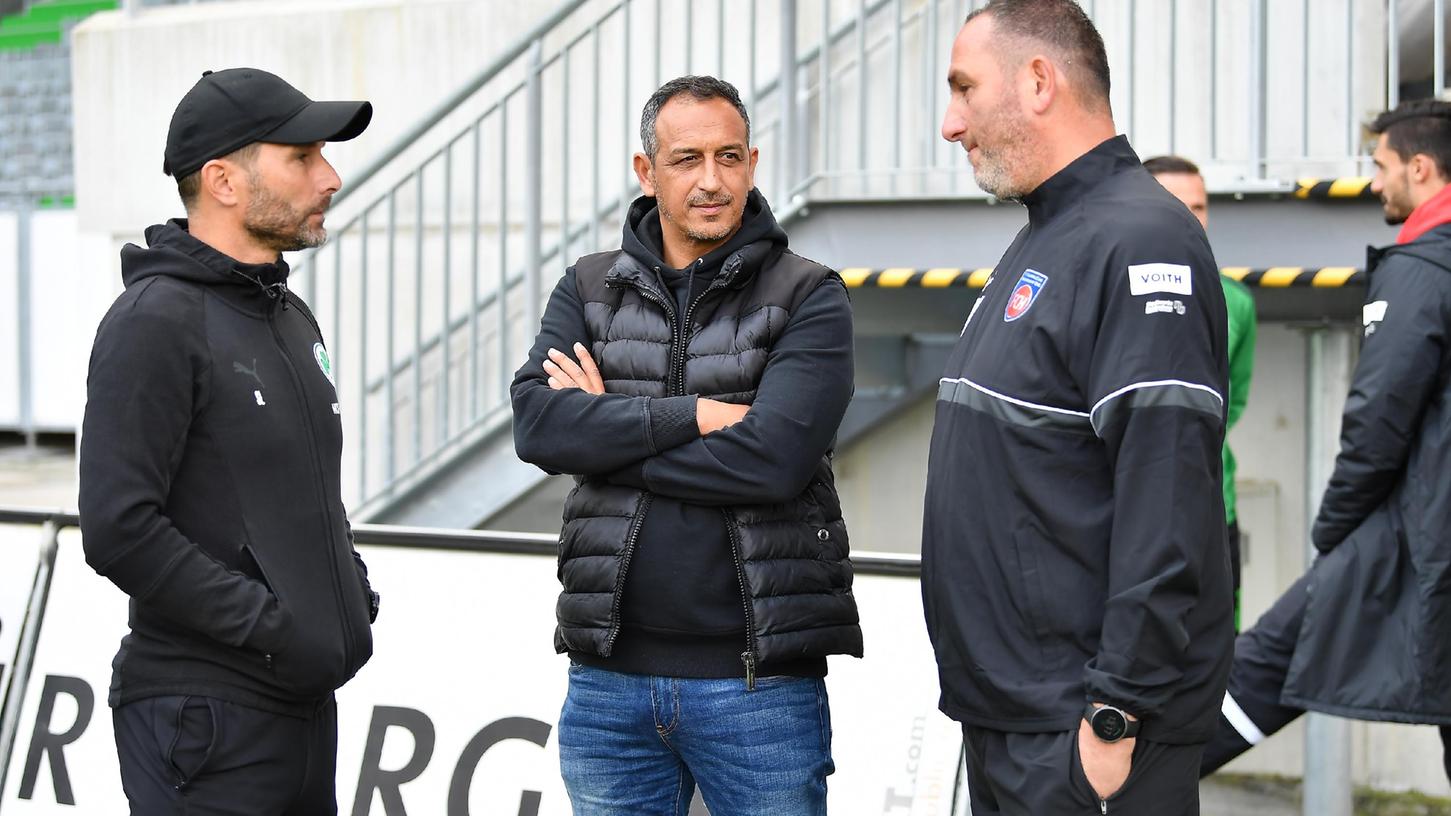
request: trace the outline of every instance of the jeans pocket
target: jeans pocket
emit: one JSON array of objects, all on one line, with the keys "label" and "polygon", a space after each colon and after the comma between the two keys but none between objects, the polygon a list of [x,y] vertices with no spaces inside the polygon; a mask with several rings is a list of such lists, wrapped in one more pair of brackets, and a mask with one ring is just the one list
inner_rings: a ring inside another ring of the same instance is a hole
[{"label": "jeans pocket", "polygon": [[182,698],[175,714],[175,728],[167,753],[167,761],[175,774],[178,788],[184,788],[201,774],[210,759],[217,740],[217,724],[215,715],[207,698],[186,696]]}]

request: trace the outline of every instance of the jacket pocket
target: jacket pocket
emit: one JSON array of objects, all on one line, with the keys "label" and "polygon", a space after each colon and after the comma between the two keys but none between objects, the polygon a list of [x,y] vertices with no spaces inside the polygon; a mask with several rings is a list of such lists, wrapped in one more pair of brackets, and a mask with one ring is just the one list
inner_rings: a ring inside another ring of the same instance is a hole
[{"label": "jacket pocket", "polygon": [[[365,652],[349,660],[340,613],[346,608],[346,598],[340,598],[330,573],[317,574],[313,571],[271,569],[265,558],[249,545],[248,556],[257,564],[262,580],[278,599],[278,603],[290,614],[291,626],[284,634],[283,645],[264,657],[269,680],[282,690],[299,697],[314,698],[329,694],[348,680],[371,654],[371,639]],[[355,584],[360,598],[362,593],[361,584],[353,579],[354,567],[350,562],[338,566],[347,573],[340,577],[343,590]],[[360,622],[365,631],[367,627],[365,611]]]}]

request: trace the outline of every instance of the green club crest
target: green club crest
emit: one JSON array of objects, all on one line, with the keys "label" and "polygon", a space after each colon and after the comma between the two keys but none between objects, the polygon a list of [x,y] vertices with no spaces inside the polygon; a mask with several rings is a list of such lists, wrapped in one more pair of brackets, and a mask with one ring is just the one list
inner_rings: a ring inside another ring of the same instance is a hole
[{"label": "green club crest", "polygon": [[329,355],[323,344],[319,342],[314,344],[313,349],[314,357],[321,371],[336,390],[336,384]]}]

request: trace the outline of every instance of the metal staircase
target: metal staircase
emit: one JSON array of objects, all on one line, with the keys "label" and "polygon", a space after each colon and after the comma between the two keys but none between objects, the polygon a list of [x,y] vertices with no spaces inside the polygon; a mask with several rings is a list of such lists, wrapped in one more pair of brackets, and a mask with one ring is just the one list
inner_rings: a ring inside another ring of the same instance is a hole
[{"label": "metal staircase", "polygon": [[[756,181],[784,223],[852,204],[869,232],[855,238],[901,246],[900,265],[941,266],[911,253],[941,219],[863,219],[859,207],[982,203],[963,152],[939,138],[947,55],[959,24],[978,0],[570,0],[475,76],[362,172],[350,177],[334,203],[330,244],[299,261],[293,282],[313,306],[330,341],[343,413],[349,505],[359,520],[464,527],[481,525],[537,490],[546,476],[514,458],[507,384],[531,341],[552,281],[579,255],[616,246],[625,208],[638,192],[628,158],[638,149],[637,120],[645,98],[664,80],[686,73],[715,73],[742,88],[762,158]],[[1386,0],[1328,0],[1311,5],[1273,0],[1084,0],[1109,45],[1117,120],[1143,154],[1178,151],[1197,158],[1214,191],[1289,192],[1297,175],[1350,175],[1363,168],[1358,125],[1399,90],[1385,56],[1392,38],[1364,35],[1387,30]],[[865,433],[921,376],[908,383],[882,382],[864,397],[851,434]],[[940,341],[920,337],[872,359],[910,358],[924,371]],[[1302,43],[1293,60],[1265,47],[1270,42]],[[850,266],[873,262],[816,255],[824,263]],[[1314,54],[1338,50],[1350,57],[1318,64]],[[963,258],[955,266],[992,263],[994,256]],[[908,337],[910,325],[882,331]]]}]

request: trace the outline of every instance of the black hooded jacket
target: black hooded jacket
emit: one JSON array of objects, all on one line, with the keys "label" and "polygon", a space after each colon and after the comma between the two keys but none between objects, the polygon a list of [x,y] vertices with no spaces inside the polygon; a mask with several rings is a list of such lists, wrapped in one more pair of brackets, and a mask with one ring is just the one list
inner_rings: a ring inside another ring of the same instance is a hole
[{"label": "black hooded jacket", "polygon": [[197,693],[283,714],[305,715],[357,672],[372,654],[370,623],[377,603],[353,544],[340,493],[341,424],[329,357],[307,306],[286,290],[287,264],[241,264],[191,236],[182,219],[147,229],[148,249],[127,245],[121,252],[125,289],[100,324],[91,357],[80,457],[80,517],[87,562],[130,596],[130,629],[114,661],[110,703],[114,707],[150,696]]},{"label": "black hooded jacket", "polygon": [[1359,719],[1451,725],[1451,498],[1451,314],[1451,224],[1439,225],[1409,243],[1369,251],[1361,351],[1343,413],[1341,448],[1310,537],[1322,554],[1310,571],[1309,598],[1284,687],[1283,702],[1296,707]]},{"label": "black hooded jacket", "polygon": [[[828,653],[861,651],[844,533],[826,456],[852,390],[851,315],[845,289],[830,271],[789,253],[784,235],[760,194],[750,193],[741,228],[722,246],[680,271],[665,265],[655,199],[637,199],[625,225],[622,251],[584,257],[566,272],[552,295],[528,361],[517,373],[513,387],[516,447],[522,459],[582,481],[567,503],[560,564],[559,647],[578,661],[624,672],[693,677],[732,677],[744,674],[743,648],[762,659],[761,674],[822,675]],[[550,347],[573,354],[575,341],[590,346],[605,379],[605,395],[550,390],[541,363]],[[753,406],[745,421],[703,439],[698,432],[694,410],[698,395]],[[757,550],[778,546],[776,565],[766,565]],[[759,518],[738,508],[772,504]]]}]

